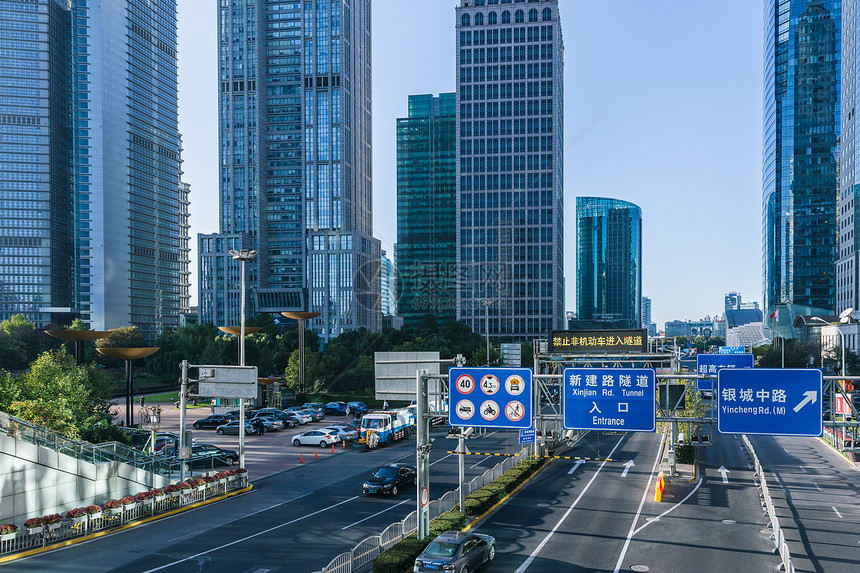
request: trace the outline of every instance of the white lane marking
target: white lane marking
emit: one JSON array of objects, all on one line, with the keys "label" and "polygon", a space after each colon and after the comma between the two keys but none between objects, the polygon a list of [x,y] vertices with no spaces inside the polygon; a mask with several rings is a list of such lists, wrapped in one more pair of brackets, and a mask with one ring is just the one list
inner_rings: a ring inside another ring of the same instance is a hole
[{"label": "white lane marking", "polygon": [[486,457],[482,459],[476,463],[472,465],[471,465],[469,469],[472,469],[481,464],[485,461],[494,456],[486,456]]},{"label": "white lane marking", "polygon": [[450,457],[455,454],[449,454],[429,464],[431,466],[444,460]]},{"label": "white lane marking", "polygon": [[725,484],[729,483],[728,480],[727,474],[730,473],[724,466],[721,466],[718,471],[722,476],[722,482]]},{"label": "white lane marking", "polygon": [[811,482],[819,492],[822,492],[822,490],[818,484],[814,481]]},{"label": "white lane marking", "polygon": [[657,451],[650,475],[634,519],[631,524],[625,543],[620,554],[613,573],[618,573],[622,562],[626,554],[635,531],[636,525],[639,519],[646,499],[651,490],[651,485],[658,465],[662,457],[663,445],[665,441],[665,435]]},{"label": "white lane marking", "polygon": [[[514,573],[522,573],[526,570],[556,531],[566,519],[582,498],[591,485],[597,477],[608,461],[604,461],[597,470],[573,503],[527,559]],[[625,436],[622,436],[611,451],[606,457],[611,458],[614,452],[620,445]]]},{"label": "white lane marking", "polygon": [[695,493],[699,488],[703,482],[703,478],[699,478],[696,486],[687,496],[667,510],[652,520],[645,523],[640,527],[635,530],[632,535],[634,536],[645,528],[653,523],[657,522],[663,517],[674,510],[681,505]]},{"label": "white lane marking", "polygon": [[332,505],[281,524],[217,547],[156,568],[148,570],[142,573],[153,573],[197,558],[214,552],[243,542],[248,540],[271,532],[286,526],[329,510],[352,501],[359,498],[361,496],[354,496],[345,500]]},{"label": "white lane marking", "polygon": [[568,471],[568,475],[573,474],[578,468],[586,463],[586,461],[584,460],[577,460],[570,470]]},{"label": "white lane marking", "polygon": [[342,530],[345,530],[379,515],[397,507],[403,504],[414,501],[415,500],[405,500],[398,503],[378,512],[366,517],[367,518],[362,519],[344,527],[342,527]]},{"label": "white lane marking", "polygon": [[834,507],[836,506],[832,506],[832,508],[836,515],[841,519],[843,519],[843,517],[841,513]]},{"label": "white lane marking", "polygon": [[804,467],[804,466],[800,465],[802,466],[798,466],[802,472],[806,473],[806,471]]},{"label": "white lane marking", "polygon": [[481,439],[483,439],[487,437],[491,436],[499,432],[497,430],[483,436],[481,436]]}]

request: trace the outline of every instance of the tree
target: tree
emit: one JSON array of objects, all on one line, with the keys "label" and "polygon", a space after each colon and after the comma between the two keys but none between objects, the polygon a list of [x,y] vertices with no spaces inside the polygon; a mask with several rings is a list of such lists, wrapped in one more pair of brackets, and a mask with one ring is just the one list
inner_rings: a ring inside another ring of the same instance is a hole
[{"label": "tree", "polygon": [[121,327],[110,330],[106,336],[96,341],[96,348],[134,348],[147,346],[143,337],[136,326]]},{"label": "tree", "polygon": [[61,342],[57,339],[53,339],[47,336],[32,323],[28,321],[24,315],[14,315],[8,320],[0,322],[0,368],[16,371],[25,369],[29,363],[45,350],[60,346]]}]

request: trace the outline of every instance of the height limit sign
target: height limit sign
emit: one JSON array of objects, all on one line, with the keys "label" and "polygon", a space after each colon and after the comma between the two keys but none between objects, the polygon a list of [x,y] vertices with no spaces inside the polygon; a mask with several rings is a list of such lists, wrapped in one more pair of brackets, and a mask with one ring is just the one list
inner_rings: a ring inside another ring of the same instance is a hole
[{"label": "height limit sign", "polygon": [[521,429],[531,428],[532,414],[532,375],[530,369],[520,368],[451,368],[449,372],[449,424],[453,426],[464,426]]}]

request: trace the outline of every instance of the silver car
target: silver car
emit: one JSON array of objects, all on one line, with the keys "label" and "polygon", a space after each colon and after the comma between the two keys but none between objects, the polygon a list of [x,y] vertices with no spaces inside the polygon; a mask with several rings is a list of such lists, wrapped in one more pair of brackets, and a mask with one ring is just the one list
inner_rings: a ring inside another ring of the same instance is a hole
[{"label": "silver car", "polygon": [[492,536],[468,532],[448,531],[436,537],[416,560],[413,571],[419,573],[443,571],[457,573],[466,573],[477,570],[483,564],[492,561],[495,556],[495,540]]},{"label": "silver car", "polygon": [[[238,435],[239,431],[239,420],[234,420],[226,424],[217,427],[216,431],[219,435],[230,434]],[[256,433],[256,430],[247,420],[244,425],[244,433],[247,435]]]}]

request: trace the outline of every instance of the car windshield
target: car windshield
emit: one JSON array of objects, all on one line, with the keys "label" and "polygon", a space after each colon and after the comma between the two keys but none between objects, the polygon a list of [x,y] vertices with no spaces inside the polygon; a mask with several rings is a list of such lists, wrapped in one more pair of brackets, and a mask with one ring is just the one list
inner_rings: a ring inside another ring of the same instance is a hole
[{"label": "car windshield", "polygon": [[364,418],[362,421],[362,428],[369,428],[374,429],[382,427],[382,420],[378,419],[372,419]]},{"label": "car windshield", "polygon": [[437,542],[435,541],[430,543],[430,544],[425,551],[426,554],[437,556],[450,557],[454,556],[457,550],[458,545],[450,542]]},{"label": "car windshield", "polygon": [[385,478],[389,478],[397,476],[397,469],[390,467],[384,467],[379,469],[376,473],[376,477]]}]

